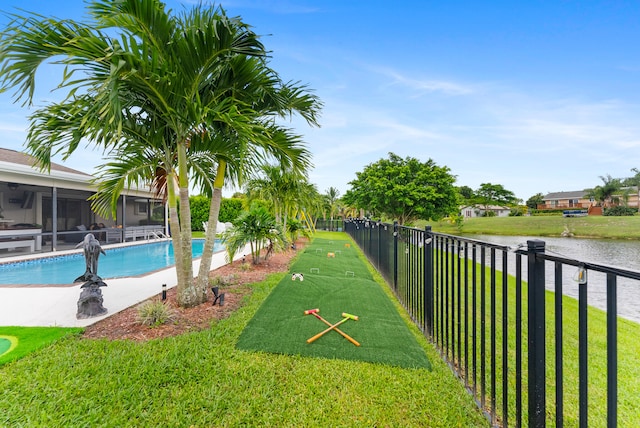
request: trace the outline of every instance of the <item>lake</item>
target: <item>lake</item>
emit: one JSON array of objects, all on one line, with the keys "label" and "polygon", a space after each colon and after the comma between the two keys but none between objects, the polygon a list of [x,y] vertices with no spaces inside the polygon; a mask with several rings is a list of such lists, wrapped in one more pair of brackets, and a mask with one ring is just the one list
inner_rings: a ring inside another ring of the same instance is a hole
[{"label": "lake", "polygon": [[[527,240],[537,239],[546,242],[546,253],[581,261],[638,271],[640,271],[640,241],[634,240],[617,240],[512,236],[480,235],[462,235],[465,237],[495,244],[515,247],[523,243],[526,249]],[[640,322],[640,282],[623,278],[618,278],[618,315],[636,322]],[[604,274],[590,271],[588,281],[588,297],[589,305],[606,310],[606,283]],[[578,295],[578,284],[573,279],[577,269],[571,266],[565,266],[563,270],[564,277],[563,288],[563,293],[577,299]],[[553,264],[547,261],[547,289],[553,290]],[[510,255],[509,259],[510,267],[510,273],[515,272],[514,265],[515,258]],[[526,280],[526,261],[523,265],[523,274]]]}]

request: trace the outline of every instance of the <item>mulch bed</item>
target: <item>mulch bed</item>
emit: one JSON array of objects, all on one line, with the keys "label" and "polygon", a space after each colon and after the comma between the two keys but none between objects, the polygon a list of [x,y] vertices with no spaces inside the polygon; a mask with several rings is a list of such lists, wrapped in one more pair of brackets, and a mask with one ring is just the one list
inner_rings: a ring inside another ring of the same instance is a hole
[{"label": "mulch bed", "polygon": [[[304,241],[297,241],[296,246],[297,250],[290,250],[272,255],[268,260],[257,265],[252,265],[249,270],[243,268],[241,260],[221,267],[210,272],[210,278],[233,275],[237,279],[233,285],[221,287],[221,292],[225,292],[224,305],[212,305],[213,295],[209,293],[209,301],[192,308],[182,308],[177,304],[176,295],[176,286],[168,290],[166,302],[173,314],[173,321],[157,326],[148,326],[141,323],[138,318],[138,304],[110,316],[86,328],[83,334],[83,338],[92,339],[126,340],[143,341],[174,336],[193,331],[197,331],[209,328],[213,321],[228,317],[242,305],[243,299],[247,294],[251,293],[251,289],[247,284],[263,281],[270,274],[288,271],[292,258],[304,248]],[[147,300],[162,300],[159,294]]]}]

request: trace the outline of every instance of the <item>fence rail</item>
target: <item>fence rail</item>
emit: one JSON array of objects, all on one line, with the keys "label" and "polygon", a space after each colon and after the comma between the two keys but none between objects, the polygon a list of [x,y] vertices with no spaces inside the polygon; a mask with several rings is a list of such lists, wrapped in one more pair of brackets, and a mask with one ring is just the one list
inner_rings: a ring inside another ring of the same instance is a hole
[{"label": "fence rail", "polygon": [[[617,282],[620,277],[640,282],[639,272],[579,261],[546,253],[544,240],[528,240],[525,248],[514,248],[434,232],[428,227],[423,230],[368,220],[345,220],[344,229],[354,240],[391,287],[413,321],[439,350],[441,355],[459,377],[494,426],[517,426],[544,427],[547,423],[560,427],[564,425],[586,427],[591,419],[589,364],[603,364],[592,360],[588,322],[589,271],[603,273],[606,279],[606,403],[599,403],[604,409],[606,421],[595,421],[595,425],[614,427],[618,425],[618,361]],[[577,308],[578,332],[570,331],[564,322],[575,306],[568,305],[563,294],[567,269],[573,269],[579,285]],[[577,394],[565,392],[568,382],[565,369],[572,360],[577,360]],[[578,348],[565,345],[575,336]],[[546,308],[551,298],[554,306]],[[549,390],[553,399],[548,402]]]}]

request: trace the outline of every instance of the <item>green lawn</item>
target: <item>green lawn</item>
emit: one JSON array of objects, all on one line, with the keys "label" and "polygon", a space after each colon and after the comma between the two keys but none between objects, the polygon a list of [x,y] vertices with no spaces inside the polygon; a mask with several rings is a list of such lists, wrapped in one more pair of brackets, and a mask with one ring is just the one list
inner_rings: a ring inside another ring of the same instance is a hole
[{"label": "green lawn", "polygon": [[566,229],[576,237],[626,239],[640,239],[640,216],[626,216],[622,217],[608,216],[565,217],[559,216],[524,216],[522,217],[497,217],[475,218],[465,219],[461,230],[446,220],[435,222],[420,222],[415,226],[423,229],[426,224],[430,224],[434,232],[453,234],[465,233],[472,234],[508,235],[527,236],[560,236]]},{"label": "green lawn", "polygon": [[[407,327],[432,364],[432,370],[399,367],[382,364],[340,359],[331,359],[238,350],[236,345],[241,333],[277,284],[287,275],[279,274],[252,286],[253,293],[246,297],[245,305],[228,318],[217,322],[208,330],[148,342],[89,340],[74,336],[57,341],[16,361],[0,366],[0,426],[129,426],[160,427],[263,426],[271,427],[316,426],[349,427],[357,426],[448,427],[481,427],[489,425],[452,371],[403,314]],[[374,279],[380,284],[381,278],[369,268]],[[322,238],[331,239],[331,234],[319,234]],[[388,288],[382,288],[392,302]]]}]

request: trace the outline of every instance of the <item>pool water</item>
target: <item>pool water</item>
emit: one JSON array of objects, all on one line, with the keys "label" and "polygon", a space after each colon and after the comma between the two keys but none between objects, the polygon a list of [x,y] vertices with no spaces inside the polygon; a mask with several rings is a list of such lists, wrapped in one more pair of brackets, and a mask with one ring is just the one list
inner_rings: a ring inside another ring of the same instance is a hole
[{"label": "pool water", "polygon": [[[174,254],[171,240],[104,250],[106,254],[101,254],[98,260],[98,275],[104,279],[136,276],[169,267],[174,265]],[[0,285],[5,284],[70,284],[86,271],[84,255],[80,254],[60,256],[37,259],[14,263],[0,264]],[[193,239],[193,258],[201,257],[205,241],[201,239]],[[214,247],[214,252],[221,251],[223,247],[217,240]]]}]

